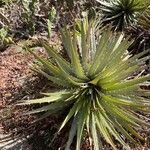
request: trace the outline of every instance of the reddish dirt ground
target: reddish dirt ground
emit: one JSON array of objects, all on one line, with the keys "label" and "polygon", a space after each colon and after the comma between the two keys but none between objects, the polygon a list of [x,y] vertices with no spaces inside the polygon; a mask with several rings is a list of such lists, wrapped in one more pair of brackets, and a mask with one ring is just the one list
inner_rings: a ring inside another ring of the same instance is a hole
[{"label": "reddish dirt ground", "polygon": [[18,51],[18,53],[16,47],[12,47],[1,53],[0,54],[0,96],[1,102],[0,106],[4,108],[6,104],[10,102],[14,99],[14,95],[18,93],[16,92],[19,92],[19,89],[22,88],[23,83],[25,78],[26,78],[32,74],[33,74],[29,68],[29,66],[32,61],[32,57],[29,55],[24,53],[24,54]]}]

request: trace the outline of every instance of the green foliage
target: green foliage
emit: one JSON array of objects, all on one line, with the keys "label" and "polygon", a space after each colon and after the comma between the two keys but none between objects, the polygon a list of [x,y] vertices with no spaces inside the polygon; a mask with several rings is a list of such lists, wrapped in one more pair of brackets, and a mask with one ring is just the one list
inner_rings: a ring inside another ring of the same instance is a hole
[{"label": "green foliage", "polygon": [[11,44],[14,43],[12,39],[9,35],[8,32],[8,28],[6,27],[4,27],[0,29],[0,51],[1,51],[7,46],[9,45],[7,44]]},{"label": "green foliage", "polygon": [[22,0],[22,3],[24,10],[23,16],[28,27],[29,31],[30,34],[33,35],[34,35],[35,29],[35,24],[34,20],[35,12],[35,5],[37,1],[38,0]]},{"label": "green foliage", "polygon": [[131,25],[137,23],[137,19],[140,14],[144,11],[148,4],[146,0],[117,0],[111,1],[107,0],[103,1],[97,0],[101,5],[101,7],[103,15],[103,23],[104,25],[110,23],[116,28],[114,29],[122,30],[126,27]]},{"label": "green foliage", "polygon": [[138,20],[138,24],[143,28],[147,30],[149,30],[150,28],[150,3],[149,6],[143,13],[139,18]]},{"label": "green foliage", "polygon": [[2,43],[5,39],[8,33],[7,29],[3,27],[3,28],[0,29],[0,38],[2,41]]},{"label": "green foliage", "polygon": [[136,75],[131,78],[131,75],[142,70],[145,62],[149,57],[143,57],[148,51],[148,50],[137,55],[133,56],[127,54],[126,51],[131,42],[124,38],[123,34],[112,33],[110,28],[98,35],[100,29],[96,27],[96,22],[94,21],[88,22],[87,19],[77,21],[76,27],[72,32],[66,27],[61,30],[61,38],[65,49],[68,55],[69,59],[65,59],[47,42],[41,39],[39,41],[45,49],[51,59],[47,60],[39,56],[32,50],[28,49],[35,57],[40,62],[31,68],[40,73],[57,85],[58,90],[50,93],[42,93],[46,96],[40,99],[22,101],[17,105],[47,104],[37,109],[27,112],[27,114],[32,114],[41,112],[45,112],[42,117],[43,118],[54,113],[64,110],[66,107],[70,109],[59,129],[58,133],[62,130],[67,123],[72,122],[68,140],[66,146],[66,150],[70,149],[71,144],[76,136],[76,150],[80,150],[81,146],[81,141],[83,140],[85,129],[91,137],[93,142],[94,150],[100,150],[102,146],[100,141],[102,137],[111,145],[113,149],[117,150],[114,140],[116,140],[122,144],[125,149],[129,149],[128,145],[125,141],[125,139],[129,139],[133,143],[138,144],[131,135],[133,135],[137,138],[144,139],[134,130],[142,125],[150,126],[147,122],[137,116],[137,112],[141,111],[146,112],[150,112],[150,100],[145,96],[150,96],[150,92],[140,88],[140,84],[150,80],[150,75],[140,76]]},{"label": "green foliage", "polygon": [[15,0],[0,0],[0,6],[3,5],[7,5],[12,3],[17,1]]},{"label": "green foliage", "polygon": [[56,10],[53,6],[49,12],[47,24],[48,28],[48,36],[50,39],[51,32],[52,24],[56,16]]}]

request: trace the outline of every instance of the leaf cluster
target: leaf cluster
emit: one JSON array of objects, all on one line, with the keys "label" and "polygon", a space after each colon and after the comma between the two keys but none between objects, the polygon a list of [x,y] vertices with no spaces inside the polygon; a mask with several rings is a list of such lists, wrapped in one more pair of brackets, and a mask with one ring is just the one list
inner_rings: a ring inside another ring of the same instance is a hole
[{"label": "leaf cluster", "polygon": [[69,59],[65,59],[46,41],[42,39],[38,39],[40,43],[46,51],[49,56],[48,60],[39,56],[31,49],[27,48],[30,53],[34,55],[39,62],[38,64],[34,65],[32,69],[40,73],[59,87],[55,92],[43,93],[45,95],[42,99],[26,100],[22,101],[17,105],[47,104],[37,109],[27,112],[27,114],[32,114],[42,112],[44,112],[43,116],[39,119],[42,119],[52,114],[63,110],[69,107],[70,109],[59,129],[58,134],[65,125],[71,121],[71,126],[68,141],[66,145],[66,150],[70,149],[71,144],[76,136],[76,150],[80,150],[81,146],[81,142],[83,139],[85,128],[89,135],[92,139],[94,150],[98,150],[102,149],[101,137],[103,138],[111,145],[113,149],[117,149],[114,143],[114,139],[121,143],[125,149],[130,149],[124,139],[128,139],[137,145],[137,143],[131,135],[133,135],[137,138],[144,139],[136,132],[135,128],[138,128],[142,125],[150,126],[147,122],[137,116],[137,112],[141,111],[146,112],[150,112],[150,106],[149,99],[145,96],[150,96],[150,91],[141,89],[141,84],[147,81],[149,84],[150,75],[130,77],[135,73],[140,72],[145,66],[145,61],[149,59],[149,56],[143,57],[149,50],[145,51],[134,56],[128,54],[126,51],[132,42],[127,39],[125,39],[123,33],[112,33],[110,28],[99,34],[101,32],[97,26],[97,21],[90,21],[90,23],[86,17],[77,21],[76,25],[72,31],[66,27],[60,30],[62,43],[68,55]]},{"label": "leaf cluster", "polygon": [[144,0],[119,0],[109,1],[107,0],[103,1],[97,0],[97,2],[99,2],[101,6],[102,16],[103,14],[103,19],[102,21],[104,25],[110,23],[114,26],[114,28],[118,30],[122,30],[126,27],[137,23],[137,20],[138,18],[141,14],[148,6],[149,4]]}]

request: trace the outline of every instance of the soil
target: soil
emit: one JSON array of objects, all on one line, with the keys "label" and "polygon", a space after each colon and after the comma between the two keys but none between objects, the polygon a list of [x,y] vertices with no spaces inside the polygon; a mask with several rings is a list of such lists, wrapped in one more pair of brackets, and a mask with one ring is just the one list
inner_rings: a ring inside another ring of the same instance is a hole
[{"label": "soil", "polygon": [[[61,115],[57,116],[57,115],[52,116],[37,123],[33,123],[39,116],[27,116],[21,115],[33,108],[31,106],[27,107],[23,106],[17,107],[13,106],[17,101],[24,99],[32,99],[36,98],[41,97],[40,93],[48,89],[52,89],[53,87],[49,81],[40,75],[32,71],[30,67],[34,59],[32,55],[24,51],[18,46],[12,46],[5,51],[0,53],[0,111],[1,115],[0,120],[1,121],[0,126],[0,149],[8,149],[21,150],[19,149],[25,150],[29,149],[40,150],[46,150],[50,149],[55,150],[61,147],[63,148],[67,139],[67,131],[65,130],[61,133],[59,137],[55,140],[53,144],[49,145],[49,144],[58,128],[63,119]],[[39,47],[38,52],[41,56],[44,55],[42,49]],[[53,40],[49,42],[53,45]],[[23,144],[22,147],[24,148],[20,148],[21,144]]]}]

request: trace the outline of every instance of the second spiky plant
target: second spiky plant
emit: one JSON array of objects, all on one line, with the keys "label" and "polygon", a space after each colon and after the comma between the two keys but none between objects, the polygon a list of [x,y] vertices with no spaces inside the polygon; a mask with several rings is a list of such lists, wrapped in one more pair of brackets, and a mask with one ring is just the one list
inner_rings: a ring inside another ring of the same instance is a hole
[{"label": "second spiky plant", "polygon": [[102,21],[103,25],[110,23],[114,26],[114,28],[118,30],[122,30],[126,27],[134,24],[137,23],[138,16],[148,7],[148,2],[147,4],[146,0],[112,0],[114,1],[108,0],[101,1],[99,0],[95,0],[101,4],[100,9],[102,12]]}]

